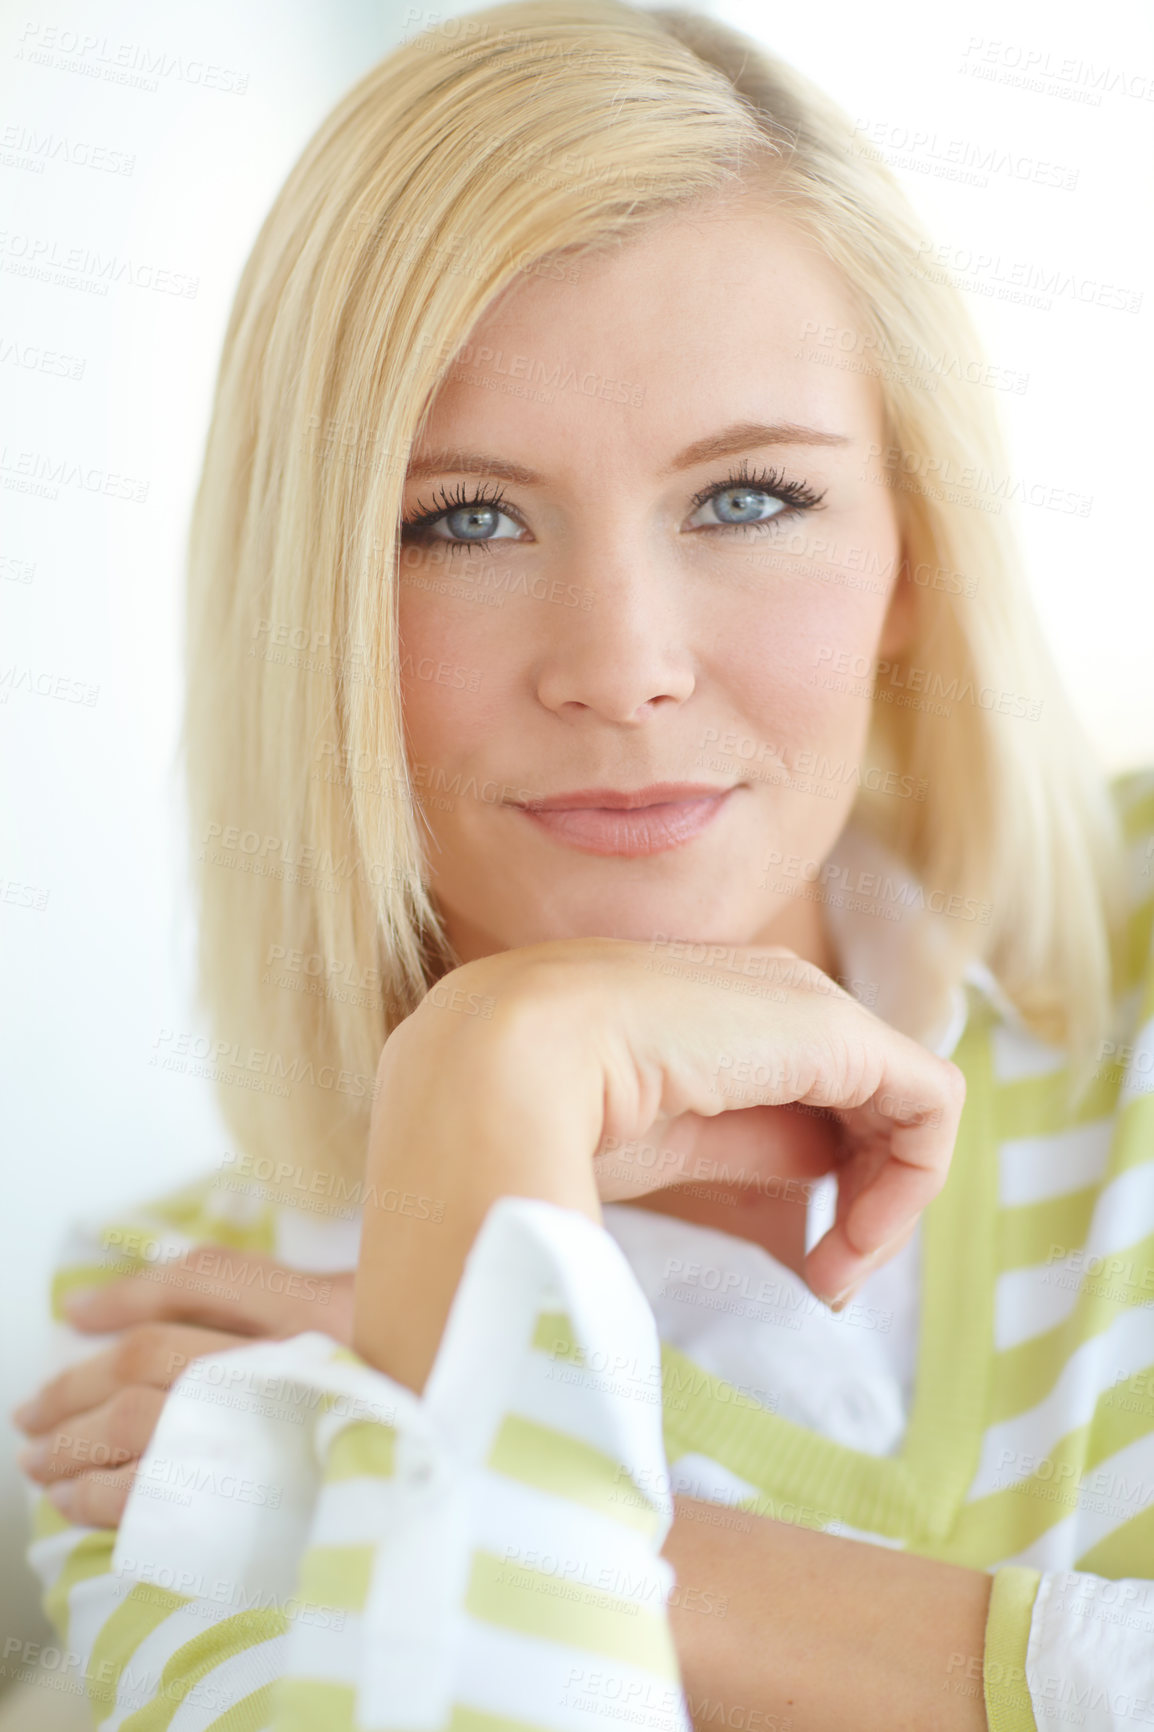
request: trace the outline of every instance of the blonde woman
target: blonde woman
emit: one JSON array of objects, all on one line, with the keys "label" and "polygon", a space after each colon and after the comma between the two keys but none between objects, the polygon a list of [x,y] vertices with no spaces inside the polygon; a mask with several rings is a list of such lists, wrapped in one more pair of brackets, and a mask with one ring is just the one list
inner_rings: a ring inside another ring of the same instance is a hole
[{"label": "blonde woman", "polygon": [[1154,978],[1150,964],[1154,778],[1103,784],[1053,680],[1007,525],[1008,480],[970,326],[893,184],[819,92],[741,35],[688,11],[640,12],[615,0],[516,0],[409,40],[351,90],[304,150],[257,239],[230,320],[191,540],[187,738],[209,1037],[166,1036],[161,1062],[212,1064],[235,1143],[211,1179],[80,1238],[56,1285],[75,1360],[22,1413],[39,1498],[32,1558],[102,1728],[502,1727],[1033,1728],[1055,1716],[1128,1728],[1154,1696],[1154,1319]]}]

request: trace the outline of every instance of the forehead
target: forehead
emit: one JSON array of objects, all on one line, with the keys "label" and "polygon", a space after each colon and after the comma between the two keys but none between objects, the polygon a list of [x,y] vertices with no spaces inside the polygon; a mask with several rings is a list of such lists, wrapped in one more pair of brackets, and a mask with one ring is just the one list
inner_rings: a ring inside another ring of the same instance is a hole
[{"label": "forehead", "polygon": [[791,421],[861,438],[875,438],[883,402],[877,377],[845,361],[861,351],[862,318],[840,273],[812,238],[785,217],[764,192],[743,192],[662,216],[643,230],[592,254],[557,256],[558,277],[527,271],[503,291],[479,319],[432,407],[429,435],[484,429],[486,450],[504,429],[554,445],[595,432],[613,448],[631,441],[671,448],[735,420]]}]

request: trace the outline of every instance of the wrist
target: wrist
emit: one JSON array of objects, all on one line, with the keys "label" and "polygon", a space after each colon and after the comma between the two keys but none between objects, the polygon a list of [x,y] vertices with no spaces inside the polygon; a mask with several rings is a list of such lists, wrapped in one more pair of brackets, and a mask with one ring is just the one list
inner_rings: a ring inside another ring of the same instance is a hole
[{"label": "wrist", "polygon": [[[389,1038],[382,1053],[367,1163],[364,1222],[356,1285],[354,1344],[361,1357],[417,1391],[424,1387],[469,1250],[492,1203],[507,1194],[546,1200],[602,1220],[591,1158],[601,1136],[602,1092],[595,1065],[589,1061],[559,998],[536,1007],[520,994],[496,994],[491,1017],[452,1007],[481,994],[477,982],[450,978],[451,986],[435,1000],[431,995]],[[405,1211],[395,1204],[407,1197],[425,1205]]]}]

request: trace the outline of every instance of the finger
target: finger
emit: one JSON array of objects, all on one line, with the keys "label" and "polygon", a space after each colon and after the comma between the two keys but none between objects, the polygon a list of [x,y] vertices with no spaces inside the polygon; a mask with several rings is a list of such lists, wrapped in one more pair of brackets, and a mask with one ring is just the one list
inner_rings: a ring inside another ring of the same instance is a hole
[{"label": "finger", "polygon": [[[890,1241],[870,1255],[859,1260],[856,1275],[834,1295],[819,1291],[819,1285],[815,1280],[808,1259],[803,1269],[803,1276],[813,1291],[829,1305],[832,1311],[841,1312],[851,1303],[870,1275],[897,1254],[911,1238],[918,1224],[916,1217]],[[813,1257],[819,1247],[815,1246],[809,1255]],[[833,1285],[827,1281],[823,1285]]]},{"label": "finger", "polygon": [[193,1359],[245,1344],[251,1338],[177,1323],[147,1323],[125,1331],[119,1341],[61,1372],[12,1416],[21,1429],[34,1436],[101,1405],[125,1385],[142,1384],[167,1391]]},{"label": "finger", "polygon": [[695,1149],[691,1178],[705,1183],[725,1182],[739,1187],[765,1188],[780,1180],[815,1181],[836,1167],[844,1143],[843,1127],[829,1111],[792,1104],[742,1109],[701,1120],[702,1130]]},{"label": "finger", "polygon": [[75,1478],[60,1481],[47,1488],[46,1495],[66,1518],[77,1525],[101,1528],[116,1528],[121,1521],[136,1473],[136,1463],[113,1469],[88,1471]]},{"label": "finger", "polygon": [[839,1192],[835,1223],[807,1255],[804,1274],[813,1291],[831,1303],[844,1303],[873,1270],[889,1259],[908,1240],[924,1208],[939,1194],[946,1180],[953,1144],[953,1131],[934,1124],[932,1139],[922,1134],[927,1127],[895,1128],[888,1137],[879,1133],[855,1151],[839,1176]]},{"label": "finger", "polygon": [[197,1245],[176,1262],[146,1268],[100,1287],[76,1292],[63,1301],[68,1315],[77,1328],[102,1334],[147,1321],[181,1321],[252,1337],[293,1335],[313,1328],[345,1340],[352,1330],[352,1274],[312,1274],[290,1269],[259,1253],[243,1254],[215,1244]]},{"label": "finger", "polygon": [[804,1187],[834,1168],[843,1140],[842,1126],[828,1111],[792,1105],[770,1106],[761,1105],[733,1110],[708,1118],[691,1111],[654,1127],[643,1140],[621,1144],[594,1157],[594,1171],[602,1201],[610,1202],[666,1189],[721,1184],[735,1192],[757,1191],[767,1195],[780,1194],[784,1184],[797,1181],[791,1188],[804,1194]]},{"label": "finger", "polygon": [[70,1423],[66,1429],[52,1429],[27,1447],[19,1457],[19,1465],[29,1477],[44,1485],[96,1469],[115,1469],[139,1457],[150,1441],[166,1397],[163,1391],[141,1386],[119,1389],[109,1400]]}]

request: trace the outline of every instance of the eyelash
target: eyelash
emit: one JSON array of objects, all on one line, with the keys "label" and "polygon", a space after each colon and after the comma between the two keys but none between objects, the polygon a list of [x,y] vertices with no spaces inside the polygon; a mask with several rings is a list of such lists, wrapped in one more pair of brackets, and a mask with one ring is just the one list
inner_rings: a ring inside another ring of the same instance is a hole
[{"label": "eyelash", "polygon": [[[824,495],[807,484],[790,480],[774,467],[750,470],[745,458],[737,469],[721,482],[709,484],[691,498],[691,511],[695,511],[712,498],[732,489],[742,488],[763,492],[781,501],[788,508],[767,519],[748,523],[704,525],[708,529],[772,534],[778,524],[800,513],[820,508]],[[506,495],[501,487],[484,483],[470,492],[465,483],[456,483],[456,492],[450,493],[441,487],[433,496],[441,501],[440,506],[424,507],[419,500],[414,515],[401,521],[401,531],[412,539],[453,510],[483,506],[502,508]],[[438,538],[439,544],[454,553],[459,551],[492,553],[495,538],[487,541],[454,540]]]}]

